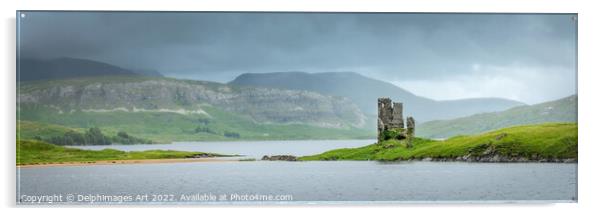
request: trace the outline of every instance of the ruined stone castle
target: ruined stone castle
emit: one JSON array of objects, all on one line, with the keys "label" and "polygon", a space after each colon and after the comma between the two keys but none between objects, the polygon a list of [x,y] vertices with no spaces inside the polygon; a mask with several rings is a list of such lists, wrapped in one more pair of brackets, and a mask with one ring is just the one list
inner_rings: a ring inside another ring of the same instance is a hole
[{"label": "ruined stone castle", "polygon": [[394,138],[401,140],[404,139],[411,139],[414,135],[415,123],[413,117],[408,117],[406,121],[407,128],[405,128],[403,116],[403,104],[398,102],[392,102],[390,98],[378,98],[378,140],[380,141],[390,138],[385,136],[385,132],[388,131],[394,132],[395,136]]}]

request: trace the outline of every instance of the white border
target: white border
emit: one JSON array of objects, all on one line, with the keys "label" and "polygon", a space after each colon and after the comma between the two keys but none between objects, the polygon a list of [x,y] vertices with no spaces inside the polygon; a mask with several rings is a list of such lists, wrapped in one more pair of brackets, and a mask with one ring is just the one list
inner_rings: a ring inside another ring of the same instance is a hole
[{"label": "white border", "polygon": [[[600,10],[595,1],[522,0],[497,0],[493,1],[463,0],[381,1],[340,0],[301,1],[297,0],[261,0],[257,1],[241,0],[219,0],[204,1],[182,0],[158,1],[126,0],[83,1],[71,0],[36,0],[19,2],[9,1],[2,2],[3,51],[0,60],[4,69],[2,73],[2,118],[3,122],[1,133],[3,150],[2,183],[4,195],[0,197],[3,207],[13,207],[5,215],[29,214],[50,215],[82,214],[103,215],[113,214],[126,215],[165,215],[188,214],[205,215],[229,213],[241,215],[254,214],[276,214],[312,215],[318,213],[328,215],[447,215],[455,213],[464,215],[468,214],[505,215],[560,215],[591,214],[601,212],[597,197],[600,193],[601,177],[598,158],[601,151],[598,134],[601,106],[601,94],[600,63],[602,59],[600,43]],[[352,12],[366,11],[383,12],[470,12],[579,13],[579,71],[578,75],[579,115],[579,202],[575,204],[564,204],[544,205],[540,204],[510,205],[475,204],[385,205],[344,208],[340,206],[331,207],[315,206],[311,208],[285,206],[269,207],[246,207],[200,206],[204,209],[194,209],[190,206],[174,209],[168,209],[151,206],[141,209],[123,207],[111,208],[102,207],[91,211],[87,208],[65,209],[67,208],[54,208],[48,209],[15,207],[15,165],[15,83],[15,18],[16,10],[156,10],[175,11],[179,10],[192,11],[329,11]]]}]

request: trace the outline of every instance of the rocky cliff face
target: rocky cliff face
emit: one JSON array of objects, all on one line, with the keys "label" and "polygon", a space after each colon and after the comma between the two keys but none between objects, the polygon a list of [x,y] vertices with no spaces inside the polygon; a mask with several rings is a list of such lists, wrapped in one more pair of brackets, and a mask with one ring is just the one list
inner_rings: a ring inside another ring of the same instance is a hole
[{"label": "rocky cliff face", "polygon": [[249,87],[239,87],[210,82],[179,80],[163,78],[137,78],[116,76],[118,77],[87,78],[53,81],[21,83],[19,98],[21,105],[45,106],[55,109],[60,113],[81,111],[86,112],[173,112],[181,114],[202,114],[210,117],[210,113],[204,112],[203,107],[212,106],[227,111],[247,116],[258,122],[283,124],[300,123],[323,127],[341,128],[346,127],[361,127],[365,125],[365,118],[360,109],[347,98],[328,96],[313,92]]}]

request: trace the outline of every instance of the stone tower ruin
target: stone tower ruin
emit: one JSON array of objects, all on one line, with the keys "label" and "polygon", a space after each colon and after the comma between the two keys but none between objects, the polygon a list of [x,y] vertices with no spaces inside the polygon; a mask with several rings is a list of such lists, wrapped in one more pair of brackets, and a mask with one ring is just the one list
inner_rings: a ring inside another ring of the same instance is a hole
[{"label": "stone tower ruin", "polygon": [[408,117],[407,122],[407,129],[405,128],[403,114],[403,104],[398,102],[392,102],[390,98],[378,98],[378,120],[377,124],[378,130],[378,141],[385,140],[385,132],[390,131],[395,132],[397,139],[404,139],[413,137],[415,124],[413,117]]}]

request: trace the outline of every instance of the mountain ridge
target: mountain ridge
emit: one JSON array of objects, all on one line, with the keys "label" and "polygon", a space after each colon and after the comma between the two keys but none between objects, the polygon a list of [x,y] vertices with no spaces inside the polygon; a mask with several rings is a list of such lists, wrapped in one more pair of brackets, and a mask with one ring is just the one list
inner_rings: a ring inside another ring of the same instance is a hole
[{"label": "mountain ridge", "polygon": [[285,89],[314,91],[323,94],[340,96],[349,98],[361,108],[364,113],[375,116],[376,114],[376,99],[380,97],[389,97],[395,101],[399,101],[405,104],[404,109],[404,115],[414,116],[417,120],[422,122],[440,119],[451,119],[482,112],[500,111],[512,107],[526,105],[521,102],[499,98],[475,98],[439,101],[416,95],[391,83],[367,77],[354,72],[332,72],[316,73],[298,72],[244,73],[227,83],[232,85],[266,87]]}]

